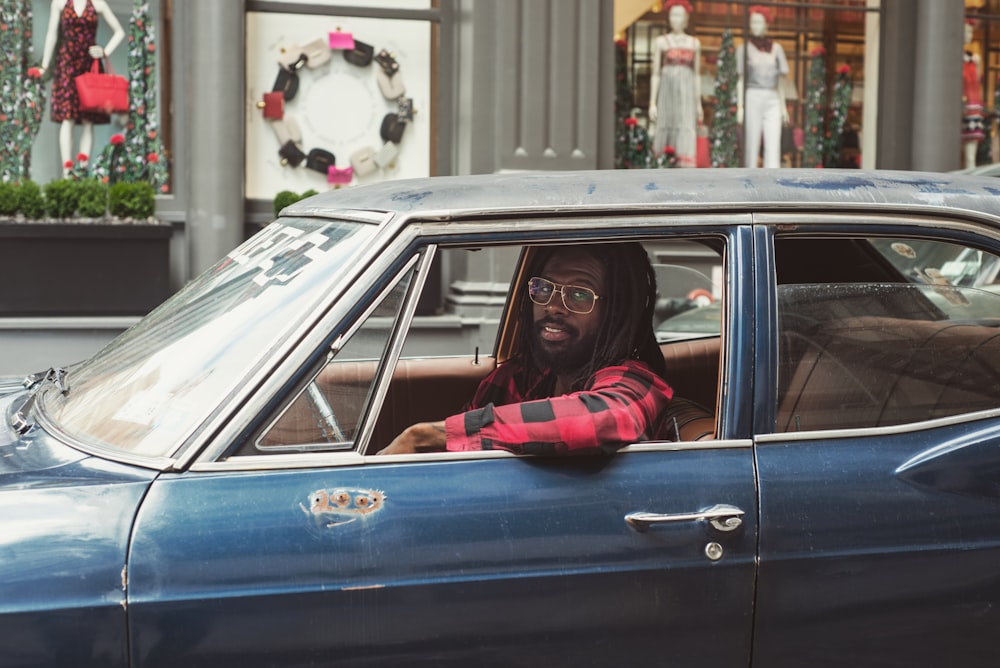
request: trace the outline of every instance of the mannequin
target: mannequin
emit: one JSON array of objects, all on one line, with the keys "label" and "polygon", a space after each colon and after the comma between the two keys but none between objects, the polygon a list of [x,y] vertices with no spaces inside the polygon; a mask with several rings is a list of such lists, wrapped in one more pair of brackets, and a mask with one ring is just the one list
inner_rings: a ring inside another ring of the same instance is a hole
[{"label": "mannequin", "polygon": [[[64,175],[68,172],[67,163],[76,162],[73,150],[74,129],[78,123],[81,127],[79,153],[90,157],[93,144],[93,125],[111,122],[108,114],[80,112],[74,78],[90,70],[93,59],[109,56],[125,37],[125,31],[105,0],[52,0],[48,25],[40,70],[45,75],[55,53],[51,109],[51,120],[60,124],[59,143]],[[103,18],[111,30],[112,34],[105,47],[95,44],[99,16]]]},{"label": "mannequin", "polygon": [[979,144],[985,137],[985,132],[982,99],[980,85],[980,56],[967,49],[973,40],[974,24],[970,21],[966,21],[964,42],[967,48],[964,53],[963,74],[963,115],[961,137],[963,145],[964,163],[965,168],[970,169],[976,166],[976,156]]},{"label": "mannequin", "polygon": [[700,41],[686,32],[690,13],[692,8],[688,0],[670,0],[666,3],[670,31],[654,40],[653,62],[649,109],[649,119],[656,124],[653,142],[654,151],[659,155],[667,145],[674,147],[678,167],[696,167],[697,126],[703,119],[700,80]]},{"label": "mannequin", "polygon": [[748,42],[740,46],[737,53],[737,71],[739,79],[739,87],[744,93],[739,100],[737,112],[738,122],[744,125],[744,163],[746,167],[757,167],[762,137],[764,146],[763,168],[777,168],[781,166],[781,128],[789,119],[781,79],[788,74],[789,69],[782,46],[766,36],[770,19],[769,11],[760,5],[750,6],[749,28],[750,36]]}]

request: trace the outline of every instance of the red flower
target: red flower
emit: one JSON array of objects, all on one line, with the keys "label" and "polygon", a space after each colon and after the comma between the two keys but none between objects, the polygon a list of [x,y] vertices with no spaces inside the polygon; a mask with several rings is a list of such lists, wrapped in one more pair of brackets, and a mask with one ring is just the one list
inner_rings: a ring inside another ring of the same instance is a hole
[{"label": "red flower", "polygon": [[74,165],[73,161],[68,160],[64,162],[64,168],[69,169],[73,167]]},{"label": "red flower", "polygon": [[42,74],[41,69],[37,67],[30,67],[27,72],[28,77],[33,78],[41,78]]},{"label": "red flower", "polygon": [[155,153],[149,153],[146,157],[147,162],[154,164],[158,163],[159,161],[159,156]]},{"label": "red flower", "polygon": [[117,146],[123,144],[126,138],[120,133],[115,133],[110,138],[110,144]]},{"label": "red flower", "polygon": [[626,40],[622,39],[620,39],[615,41],[615,46],[621,48],[626,48],[627,44]]},{"label": "red flower", "polygon": [[850,72],[850,66],[846,64],[844,64],[838,68],[838,74],[843,75],[848,75]]},{"label": "red flower", "polygon": [[826,53],[825,48],[821,46],[818,46],[811,50],[809,55],[812,57],[817,57],[824,56]]},{"label": "red flower", "polygon": [[78,153],[76,157],[77,162],[81,163],[85,163],[89,160],[89,156],[87,154],[83,153]]},{"label": "red flower", "polygon": [[624,124],[629,127],[631,127],[636,126],[638,122],[636,118],[634,117],[626,117],[628,118],[624,119]]},{"label": "red flower", "polygon": [[151,43],[148,46],[148,51],[150,52],[154,52],[155,50],[155,44]]},{"label": "red flower", "polygon": [[150,131],[148,134],[149,139],[155,139],[156,137],[156,132],[154,131]]},{"label": "red flower", "polygon": [[665,146],[663,150],[664,155],[670,156],[674,156],[676,152],[675,148],[671,146]]}]

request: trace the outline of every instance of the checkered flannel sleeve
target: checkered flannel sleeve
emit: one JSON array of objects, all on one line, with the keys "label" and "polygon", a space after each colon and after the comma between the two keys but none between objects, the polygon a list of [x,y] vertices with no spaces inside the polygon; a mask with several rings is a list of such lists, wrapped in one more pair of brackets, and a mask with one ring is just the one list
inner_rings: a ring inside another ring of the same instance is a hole
[{"label": "checkered flannel sleeve", "polygon": [[664,411],[672,395],[672,389],[643,363],[630,360],[623,365],[608,367],[595,373],[582,391],[558,397],[500,405],[489,404],[446,419],[447,450],[454,451],[501,449],[520,454],[586,454],[600,451],[611,452],[630,443],[663,438]]}]

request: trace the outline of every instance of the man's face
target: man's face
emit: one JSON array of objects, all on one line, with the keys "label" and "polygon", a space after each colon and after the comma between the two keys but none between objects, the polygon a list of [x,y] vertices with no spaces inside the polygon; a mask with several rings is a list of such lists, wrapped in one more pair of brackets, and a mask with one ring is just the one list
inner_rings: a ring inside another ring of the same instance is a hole
[{"label": "man's face", "polygon": [[593,354],[597,333],[602,322],[607,292],[603,267],[593,256],[578,249],[558,250],[544,266],[540,277],[557,284],[558,291],[567,285],[589,288],[599,296],[592,312],[585,314],[575,313],[565,307],[562,292],[554,293],[547,305],[533,304],[534,334],[532,338],[533,350],[539,363],[545,367],[551,368],[557,373],[572,373],[580,368],[590,360]]}]

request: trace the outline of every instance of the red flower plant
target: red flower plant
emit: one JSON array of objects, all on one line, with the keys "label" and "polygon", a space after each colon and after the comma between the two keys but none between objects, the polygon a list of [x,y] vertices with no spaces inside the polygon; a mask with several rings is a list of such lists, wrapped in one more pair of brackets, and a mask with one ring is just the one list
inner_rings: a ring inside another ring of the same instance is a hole
[{"label": "red flower plant", "polygon": [[116,133],[111,136],[109,141],[111,145],[117,146],[122,144],[126,141],[124,135],[120,133]]},{"label": "red flower plant", "polygon": [[848,75],[850,72],[850,66],[846,64],[844,64],[838,68],[838,74],[843,75]]},{"label": "red flower plant", "polygon": [[826,53],[825,48],[821,46],[817,46],[811,50],[809,55],[812,57],[817,57],[824,56]]},{"label": "red flower plant", "polygon": [[628,118],[624,119],[624,124],[629,127],[631,127],[636,126],[638,122],[636,118],[634,117],[626,117]]},{"label": "red flower plant", "polygon": [[68,160],[64,162],[64,168],[69,169],[73,168],[74,164],[71,160]]},{"label": "red flower plant", "polygon": [[664,147],[663,151],[664,155],[671,156],[675,155],[676,151],[674,147],[669,145]]},{"label": "red flower plant", "polygon": [[41,78],[42,72],[40,68],[36,67],[30,67],[27,72],[28,77],[33,78]]},{"label": "red flower plant", "polygon": [[89,156],[85,153],[81,153],[83,152],[77,154],[76,158],[77,162],[81,163],[85,163],[89,160]]},{"label": "red flower plant", "polygon": [[147,162],[150,163],[155,164],[159,162],[159,158],[158,154],[154,153],[149,153],[146,157]]}]

